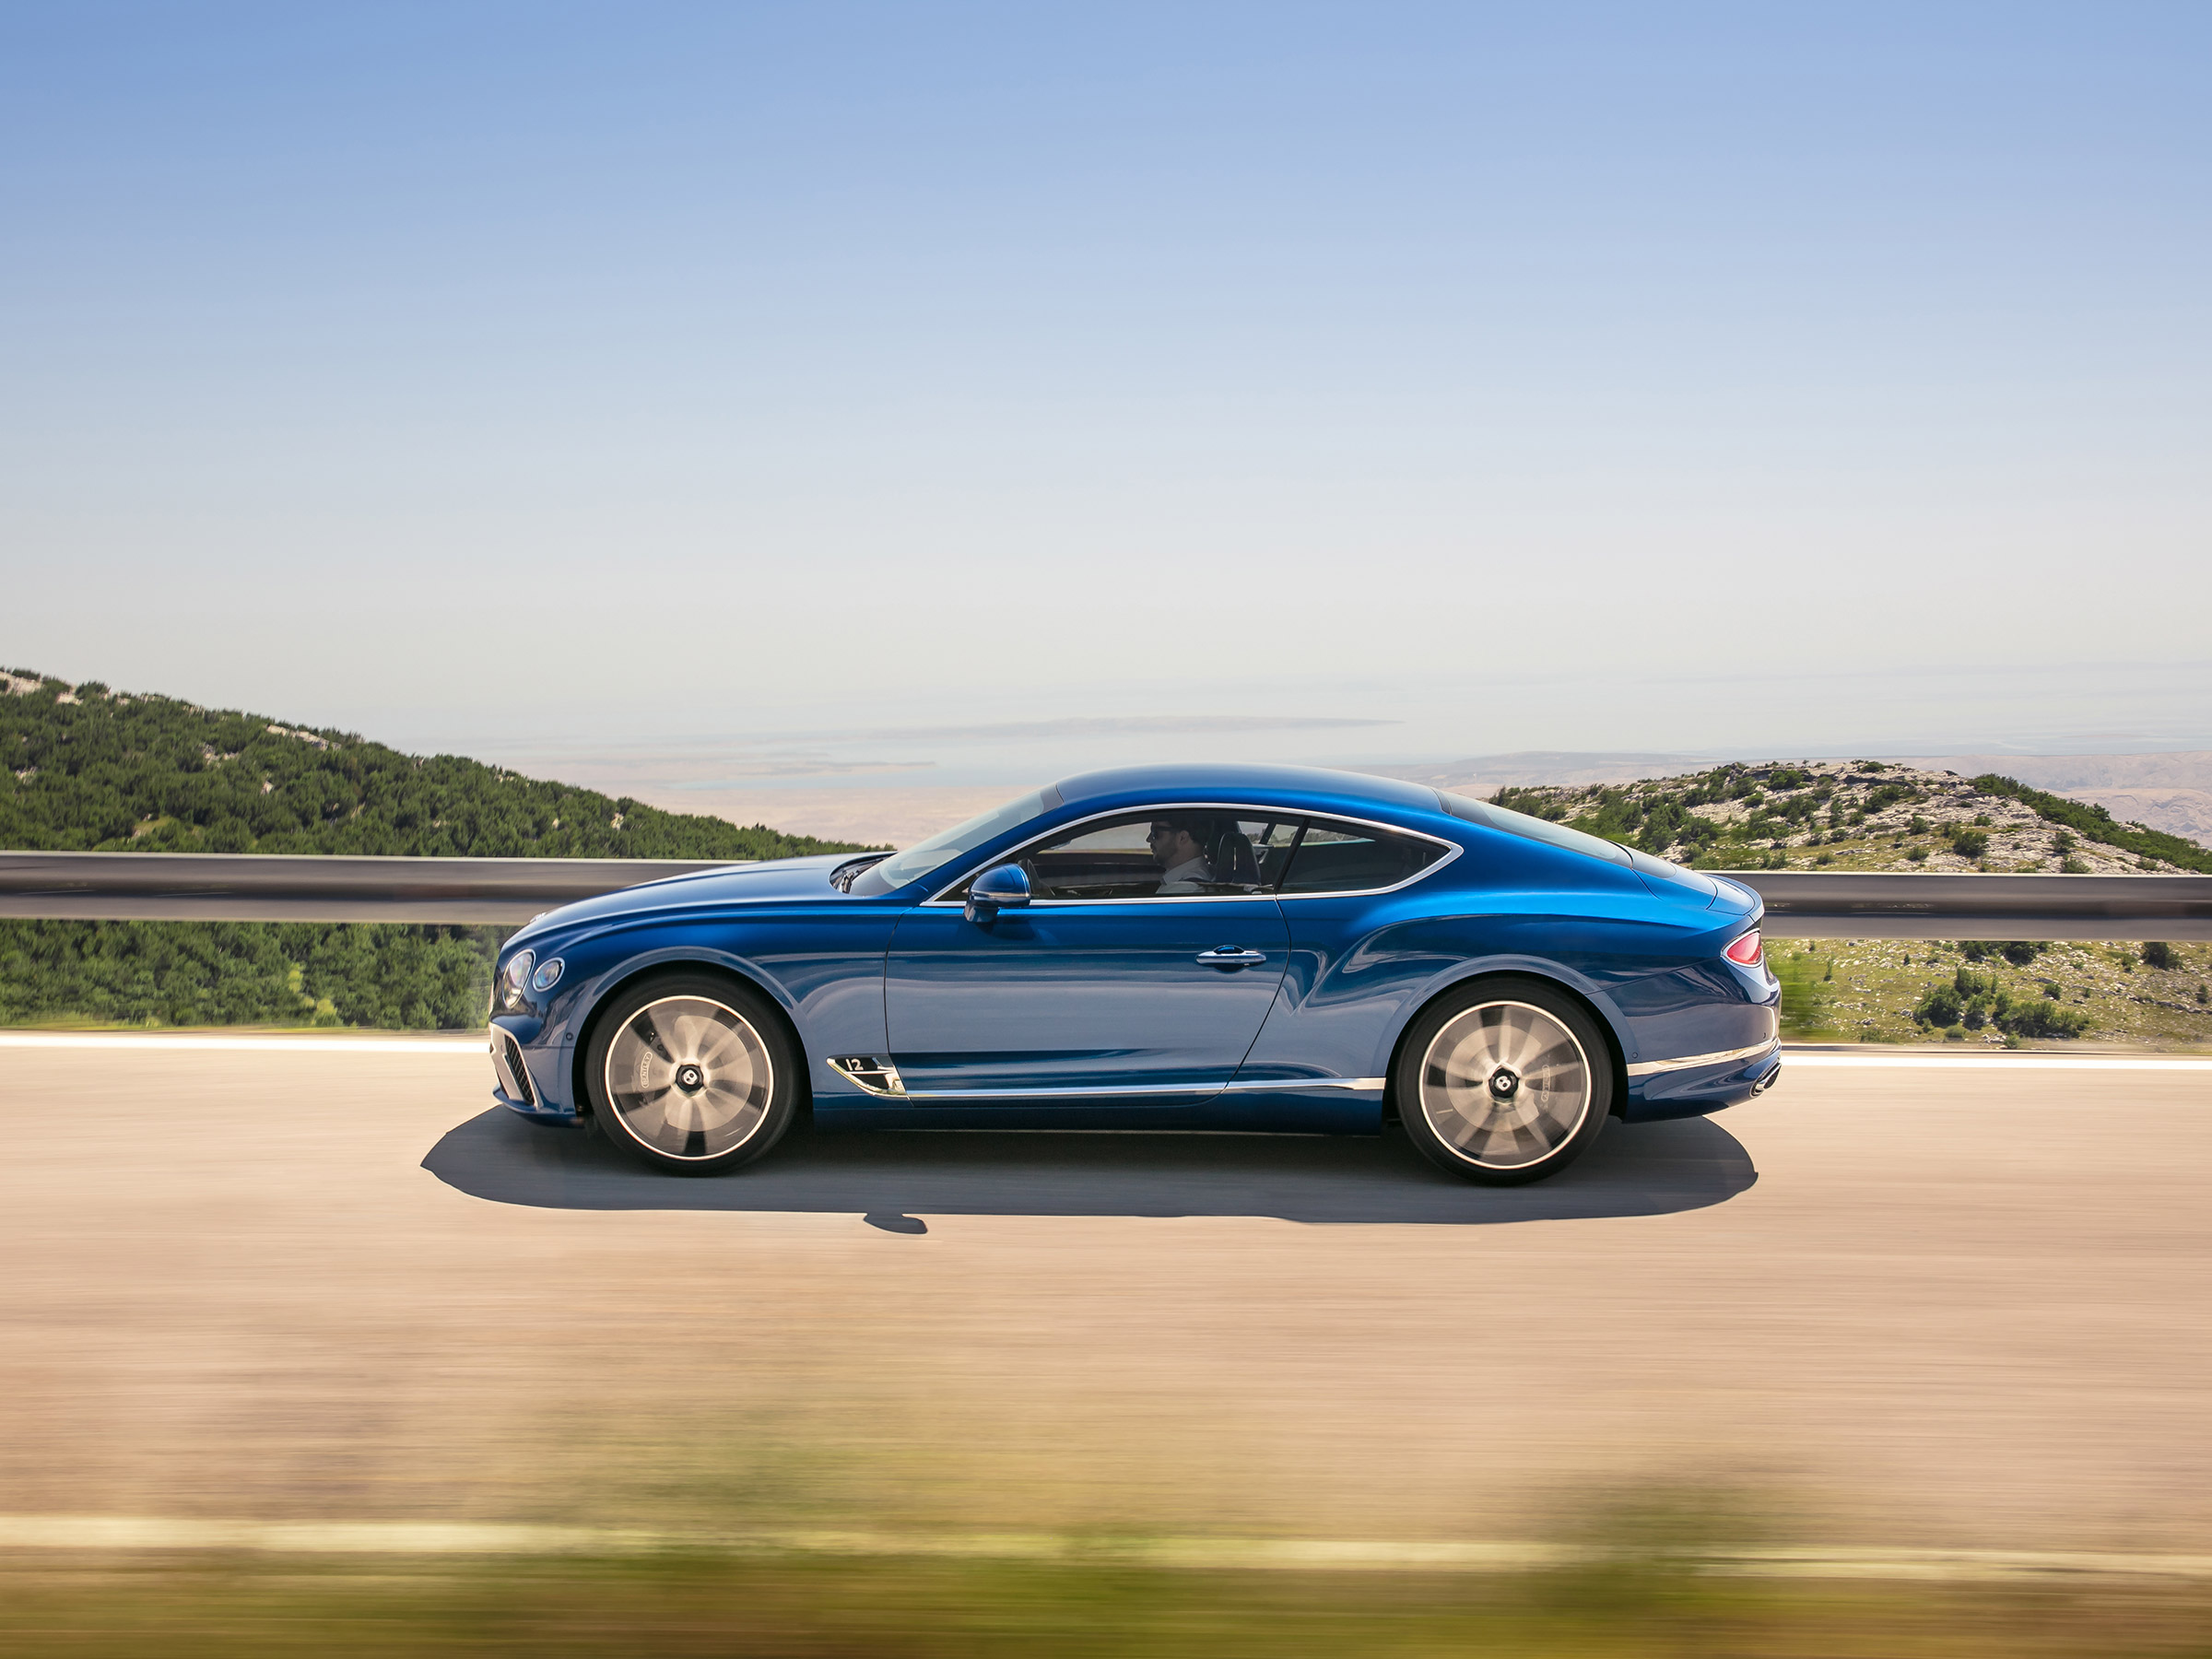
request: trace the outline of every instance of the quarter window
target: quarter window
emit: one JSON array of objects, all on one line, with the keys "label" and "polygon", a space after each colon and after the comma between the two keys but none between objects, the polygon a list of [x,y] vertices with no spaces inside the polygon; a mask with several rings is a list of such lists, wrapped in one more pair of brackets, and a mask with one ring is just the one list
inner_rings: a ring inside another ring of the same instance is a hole
[{"label": "quarter window", "polygon": [[1308,824],[1277,890],[1287,894],[1368,891],[1394,886],[1410,878],[1442,856],[1445,849],[1433,842],[1359,827],[1313,820]]}]

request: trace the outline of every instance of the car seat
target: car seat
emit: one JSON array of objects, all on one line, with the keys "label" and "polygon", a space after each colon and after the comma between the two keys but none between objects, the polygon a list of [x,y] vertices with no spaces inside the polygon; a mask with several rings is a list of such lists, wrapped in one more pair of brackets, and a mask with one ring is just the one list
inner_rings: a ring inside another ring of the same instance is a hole
[{"label": "car seat", "polygon": [[1232,824],[1220,834],[1208,851],[1207,861],[1214,882],[1247,887],[1261,886],[1259,868],[1251,840]]}]

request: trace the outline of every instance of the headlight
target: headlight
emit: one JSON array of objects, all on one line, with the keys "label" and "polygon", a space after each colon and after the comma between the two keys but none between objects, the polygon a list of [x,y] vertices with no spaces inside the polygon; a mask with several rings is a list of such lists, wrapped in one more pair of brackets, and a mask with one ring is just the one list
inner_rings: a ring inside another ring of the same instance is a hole
[{"label": "headlight", "polygon": [[511,958],[501,971],[500,980],[503,1004],[510,1011],[521,1006],[535,959],[534,951],[525,948]]},{"label": "headlight", "polygon": [[560,979],[564,966],[563,959],[555,957],[537,968],[530,982],[532,987],[535,991],[542,993],[550,990]]}]

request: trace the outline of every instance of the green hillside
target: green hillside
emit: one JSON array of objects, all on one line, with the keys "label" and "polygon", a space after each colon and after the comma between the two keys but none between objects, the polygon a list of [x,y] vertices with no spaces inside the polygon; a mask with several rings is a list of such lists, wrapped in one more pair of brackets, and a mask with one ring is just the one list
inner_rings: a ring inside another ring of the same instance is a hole
[{"label": "green hillside", "polygon": [[345,732],[303,727],[235,711],[211,711],[162,696],[112,694],[97,683],[76,687],[15,669],[0,700],[0,849],[760,860],[849,850],[845,845],[699,815],[683,815],[451,756],[416,757]]},{"label": "green hillside", "polygon": [[[119,695],[17,670],[0,677],[0,849],[430,855],[766,859],[853,850],[847,845],[654,807],[450,756],[418,758],[352,735],[147,695]],[[0,921],[0,1024],[360,1026],[385,1029],[465,1029],[483,1022],[500,928],[385,924]]]}]

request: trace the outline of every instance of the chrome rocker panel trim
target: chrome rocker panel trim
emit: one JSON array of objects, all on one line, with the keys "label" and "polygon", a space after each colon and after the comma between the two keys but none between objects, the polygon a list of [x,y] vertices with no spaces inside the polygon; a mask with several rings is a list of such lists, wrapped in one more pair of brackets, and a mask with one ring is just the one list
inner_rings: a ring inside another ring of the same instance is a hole
[{"label": "chrome rocker panel trim", "polygon": [[1183,1096],[1208,1097],[1225,1093],[1288,1092],[1318,1089],[1381,1092],[1386,1086],[1386,1078],[1312,1077],[1185,1084],[1145,1084],[1099,1088],[934,1090],[909,1090],[892,1063],[869,1056],[833,1057],[828,1062],[834,1070],[870,1096],[920,1102],[1105,1099]]}]

